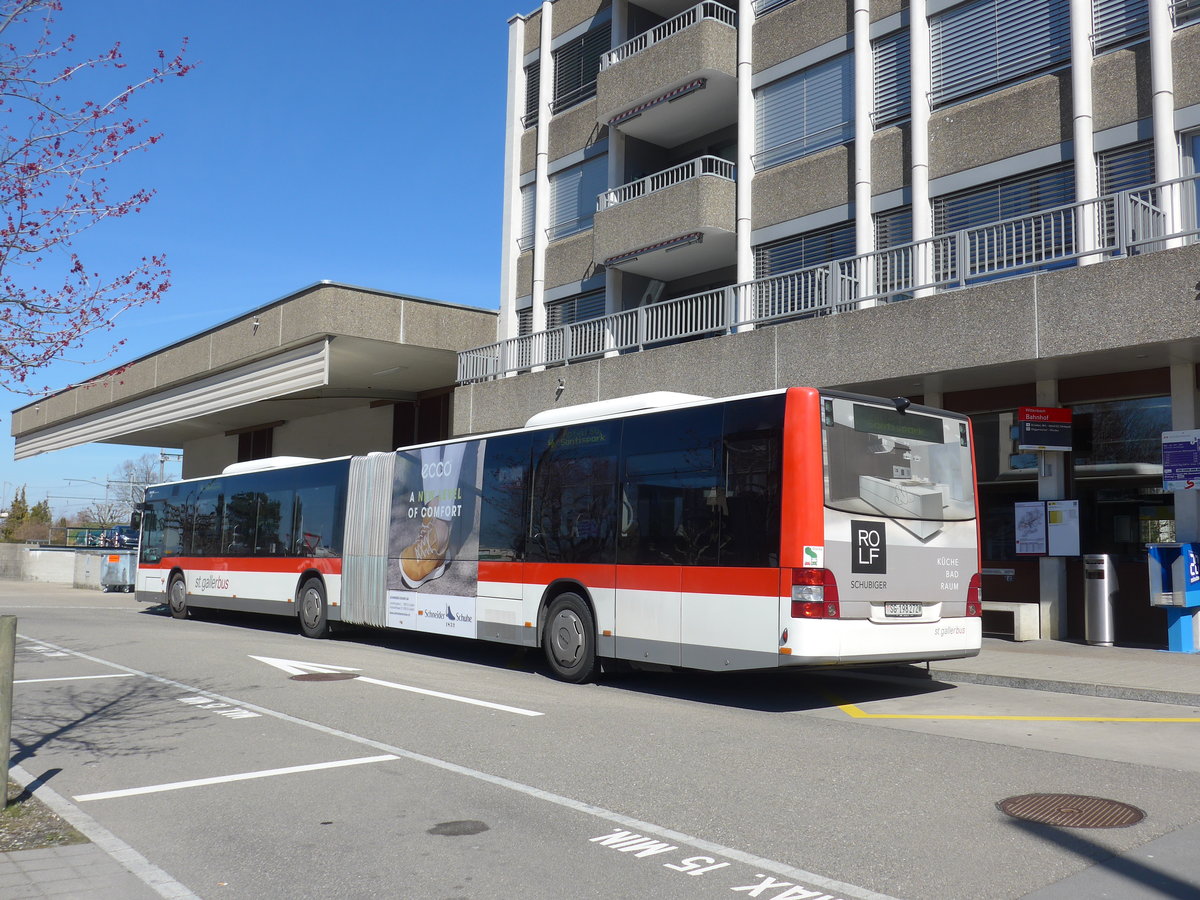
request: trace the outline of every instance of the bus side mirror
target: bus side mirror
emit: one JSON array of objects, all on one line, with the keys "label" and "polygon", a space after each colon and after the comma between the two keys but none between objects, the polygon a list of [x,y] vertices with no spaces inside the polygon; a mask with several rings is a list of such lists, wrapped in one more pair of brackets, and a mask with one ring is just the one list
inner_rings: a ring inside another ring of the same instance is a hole
[{"label": "bus side mirror", "polygon": [[130,527],[136,530],[140,528],[142,514],[142,510],[138,508],[135,508],[130,517]]}]

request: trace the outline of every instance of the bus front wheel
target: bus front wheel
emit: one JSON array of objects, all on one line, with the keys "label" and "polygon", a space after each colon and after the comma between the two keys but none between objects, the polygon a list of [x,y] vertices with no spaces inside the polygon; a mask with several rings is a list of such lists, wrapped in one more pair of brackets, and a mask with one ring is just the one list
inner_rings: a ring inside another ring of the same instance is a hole
[{"label": "bus front wheel", "polygon": [[327,637],[330,631],[327,616],[327,607],[324,587],[320,579],[310,578],[301,585],[298,601],[298,614],[301,631],[307,637],[318,639]]},{"label": "bus front wheel", "polygon": [[557,678],[570,683],[582,683],[592,680],[595,676],[598,662],[596,654],[596,632],[593,617],[587,603],[575,593],[564,593],[553,600],[548,610],[543,637],[543,647],[550,667]]},{"label": "bus front wheel", "polygon": [[185,580],[181,574],[175,574],[170,580],[167,593],[168,605],[171,616],[178,619],[184,619],[188,617],[187,593]]}]

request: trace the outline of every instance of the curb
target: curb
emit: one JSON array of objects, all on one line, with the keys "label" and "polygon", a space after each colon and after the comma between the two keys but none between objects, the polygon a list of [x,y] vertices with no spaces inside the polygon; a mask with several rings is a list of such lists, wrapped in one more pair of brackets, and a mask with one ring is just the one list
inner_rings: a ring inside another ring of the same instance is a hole
[{"label": "curb", "polygon": [[1114,699],[1143,701],[1200,708],[1200,694],[1120,685],[1062,681],[1023,676],[1000,675],[939,669],[914,670],[894,670],[903,677],[930,680],[941,680],[953,683],[964,683],[1010,687],[1021,689],[1073,694]]}]

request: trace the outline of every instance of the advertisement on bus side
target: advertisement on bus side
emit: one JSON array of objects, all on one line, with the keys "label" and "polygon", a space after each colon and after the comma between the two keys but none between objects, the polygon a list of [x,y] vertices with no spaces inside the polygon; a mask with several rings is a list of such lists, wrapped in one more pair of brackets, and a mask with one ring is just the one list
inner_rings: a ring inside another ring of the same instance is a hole
[{"label": "advertisement on bus side", "polygon": [[473,441],[397,453],[392,497],[387,584],[387,626],[476,638],[476,601],[478,586],[478,546],[480,515],[479,487],[481,483],[485,441]]}]

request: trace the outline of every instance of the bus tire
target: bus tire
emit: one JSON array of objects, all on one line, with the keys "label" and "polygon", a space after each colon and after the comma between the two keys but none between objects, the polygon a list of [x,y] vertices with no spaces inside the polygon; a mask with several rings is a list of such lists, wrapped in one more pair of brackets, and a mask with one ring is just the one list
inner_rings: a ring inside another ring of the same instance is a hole
[{"label": "bus tire", "polygon": [[167,603],[171,616],[177,619],[186,619],[189,614],[187,599],[186,583],[182,574],[176,573],[170,579],[167,592]]},{"label": "bus tire", "polygon": [[324,585],[319,578],[309,578],[302,583],[298,593],[297,612],[301,631],[306,637],[320,639],[328,637],[330,630],[327,614],[327,606]]},{"label": "bus tire", "polygon": [[576,593],[563,593],[552,600],[547,613],[543,636],[543,648],[550,667],[555,677],[563,681],[579,684],[594,680],[598,667],[598,660],[596,652],[596,630],[592,614],[586,602]]}]

